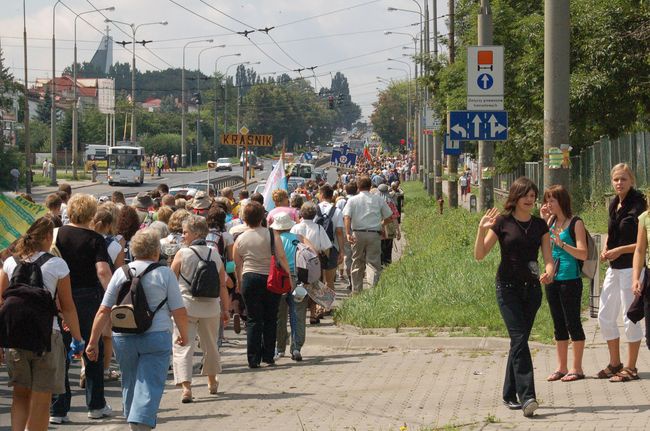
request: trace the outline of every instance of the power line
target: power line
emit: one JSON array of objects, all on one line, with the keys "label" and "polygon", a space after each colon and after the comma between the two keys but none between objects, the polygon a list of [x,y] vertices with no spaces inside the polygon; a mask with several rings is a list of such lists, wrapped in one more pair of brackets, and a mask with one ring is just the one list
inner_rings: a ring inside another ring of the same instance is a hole
[{"label": "power line", "polygon": [[277,28],[279,28],[310,20],[338,13],[339,12],[351,10],[360,7],[375,3],[382,1],[383,0],[372,0],[362,3],[358,4],[339,9],[312,16],[299,19],[275,26]]}]

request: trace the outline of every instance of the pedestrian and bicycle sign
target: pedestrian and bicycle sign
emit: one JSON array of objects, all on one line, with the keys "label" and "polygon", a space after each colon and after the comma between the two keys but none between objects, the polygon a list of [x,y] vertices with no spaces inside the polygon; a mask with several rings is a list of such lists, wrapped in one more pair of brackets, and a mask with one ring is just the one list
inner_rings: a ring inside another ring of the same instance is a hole
[{"label": "pedestrian and bicycle sign", "polygon": [[503,46],[469,46],[467,52],[467,109],[479,111],[499,111],[503,110],[504,82]]},{"label": "pedestrian and bicycle sign", "polygon": [[470,141],[474,140],[491,141],[500,141],[507,140],[508,136],[508,116],[506,111],[450,111],[448,117],[448,130],[449,136],[452,141]]},{"label": "pedestrian and bicycle sign", "polygon": [[444,155],[457,156],[461,155],[461,148],[460,141],[456,140],[452,140],[449,138],[449,134],[445,134],[444,150],[443,148]]}]

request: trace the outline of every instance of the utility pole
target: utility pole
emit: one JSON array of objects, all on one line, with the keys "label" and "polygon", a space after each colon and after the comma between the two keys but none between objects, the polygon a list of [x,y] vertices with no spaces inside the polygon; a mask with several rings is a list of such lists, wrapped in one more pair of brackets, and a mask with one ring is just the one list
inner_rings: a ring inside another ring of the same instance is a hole
[{"label": "utility pole", "polygon": [[26,23],[25,0],[23,0],[23,15],[24,29],[23,34],[24,50],[24,127],[26,162],[27,170],[25,174],[26,184],[26,193],[31,194],[32,179],[31,178],[31,150],[29,126],[29,111],[28,88],[28,76],[27,53],[27,38]]},{"label": "utility pole", "polygon": [[569,66],[570,52],[570,25],[569,2],[562,0],[545,0],[544,49],[544,187],[559,184],[570,190],[570,173],[569,166],[550,166],[549,155],[551,149],[560,150],[564,153],[569,153],[569,127],[570,115],[569,108],[570,70]]},{"label": "utility pole", "polygon": [[[442,169],[441,156],[442,152],[441,145],[441,140],[438,131],[435,130],[433,140],[434,162],[434,168],[433,166],[435,181],[433,189],[433,194],[436,200],[443,198],[442,187]],[[437,18],[437,0],[433,0],[433,32],[434,46],[433,50],[435,59],[438,59],[438,41]]]},{"label": "utility pole", "polygon": [[[447,158],[447,163],[449,179],[448,182],[449,204],[451,208],[458,208],[458,181],[457,177],[458,171],[458,155],[449,155]],[[455,18],[454,14],[455,14],[454,8],[455,8],[454,0],[449,0],[449,60],[450,64],[453,64],[455,60],[455,45],[454,41],[455,35],[454,24]]]},{"label": "utility pole", "polygon": [[[494,206],[493,186],[494,164],[494,144],[489,141],[478,141],[479,157],[479,181],[480,197],[478,201],[478,211],[484,211]],[[493,41],[493,26],[491,10],[489,0],[481,0],[481,5],[478,17],[478,46],[492,45]]]},{"label": "utility pole", "polygon": [[[434,152],[434,148],[433,135],[427,134],[425,136],[425,160],[426,180],[425,187],[429,195],[433,195],[434,191],[434,181],[435,179],[433,173],[435,164],[436,156]],[[424,43],[425,51],[425,56],[427,60],[430,58],[430,32],[429,13],[428,0],[424,2],[425,27]],[[426,87],[425,104],[425,111],[430,108],[430,101],[431,95],[428,86]],[[429,77],[431,72],[429,67],[427,65],[425,72],[426,76]]]}]

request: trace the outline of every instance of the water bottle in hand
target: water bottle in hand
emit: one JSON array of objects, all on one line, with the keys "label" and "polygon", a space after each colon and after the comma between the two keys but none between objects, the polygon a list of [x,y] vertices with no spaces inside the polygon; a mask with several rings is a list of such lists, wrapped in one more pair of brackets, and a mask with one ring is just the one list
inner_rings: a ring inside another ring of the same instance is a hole
[{"label": "water bottle in hand", "polygon": [[85,347],[85,343],[83,339],[81,340],[76,340],[74,338],[70,344],[70,350],[68,353],[68,359],[70,362],[73,358],[79,360],[80,359]]}]

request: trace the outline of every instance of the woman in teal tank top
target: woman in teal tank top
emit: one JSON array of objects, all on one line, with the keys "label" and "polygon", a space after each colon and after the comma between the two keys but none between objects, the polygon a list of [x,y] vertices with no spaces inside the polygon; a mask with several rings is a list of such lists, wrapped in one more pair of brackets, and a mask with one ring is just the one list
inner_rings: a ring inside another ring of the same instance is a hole
[{"label": "woman in teal tank top", "polygon": [[[553,282],[544,287],[554,325],[554,335],[559,363],[557,369],[546,380],[569,382],[585,378],[582,366],[582,360],[585,343],[585,336],[582,326],[580,314],[582,290],[581,270],[579,262],[587,257],[587,246],[585,226],[581,219],[572,215],[570,194],[562,185],[555,185],[547,189],[544,194],[544,203],[541,209],[541,214],[548,224],[551,233],[552,251],[556,271]],[[569,370],[568,363],[568,355],[569,335],[573,343],[573,365]]]}]

